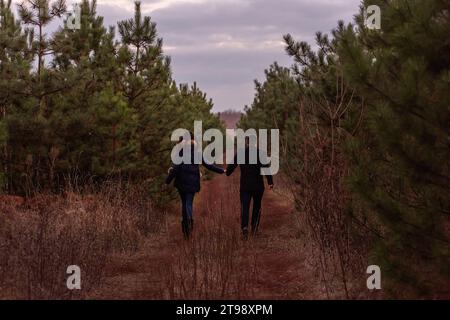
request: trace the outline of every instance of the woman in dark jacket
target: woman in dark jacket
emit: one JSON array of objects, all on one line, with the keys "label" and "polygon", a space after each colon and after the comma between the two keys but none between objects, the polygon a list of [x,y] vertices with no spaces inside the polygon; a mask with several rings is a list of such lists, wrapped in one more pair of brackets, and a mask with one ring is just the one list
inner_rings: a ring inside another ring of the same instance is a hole
[{"label": "woman in dark jacket", "polygon": [[[193,230],[193,205],[195,194],[201,190],[200,183],[201,178],[200,173],[200,165],[194,163],[193,161],[195,153],[200,151],[196,150],[196,144],[194,140],[186,142],[189,145],[182,150],[190,150],[191,154],[191,162],[188,164],[183,163],[179,165],[174,165],[169,169],[169,173],[166,179],[166,184],[170,184],[175,178],[175,184],[174,184],[180,195],[182,203],[182,230],[186,239],[188,239]],[[211,171],[220,174],[227,173],[224,169],[202,161],[202,165]]]}]

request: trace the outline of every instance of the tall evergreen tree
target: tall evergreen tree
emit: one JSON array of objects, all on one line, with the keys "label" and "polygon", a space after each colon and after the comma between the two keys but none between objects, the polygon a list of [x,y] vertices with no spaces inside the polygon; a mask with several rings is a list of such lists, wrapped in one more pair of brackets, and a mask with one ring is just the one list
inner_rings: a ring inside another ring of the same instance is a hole
[{"label": "tall evergreen tree", "polygon": [[149,93],[163,84],[170,84],[171,80],[170,73],[169,58],[164,56],[162,50],[163,43],[161,38],[157,38],[156,23],[151,22],[150,17],[142,17],[141,10],[141,2],[135,1],[135,14],[134,19],[125,20],[118,23],[122,46],[120,53],[121,62],[127,66],[126,73],[126,78],[124,79],[123,90],[131,106],[137,110],[145,108],[145,102],[149,97]]},{"label": "tall evergreen tree", "polygon": [[9,192],[29,193],[45,190],[62,191],[67,178],[77,177],[79,183],[90,181],[100,182],[121,177],[129,178],[133,181],[149,181],[155,195],[159,195],[160,182],[170,162],[170,152],[173,146],[170,137],[171,132],[180,127],[191,127],[195,120],[204,120],[207,126],[221,127],[218,118],[212,114],[212,103],[196,85],[191,88],[178,88],[171,75],[170,60],[162,52],[162,40],[157,38],[156,26],[149,18],[141,16],[140,3],[136,4],[135,18],[119,23],[120,39],[116,39],[114,26],[106,29],[103,24],[103,18],[96,14],[96,1],[82,0],[80,29],[72,30],[63,25],[51,36],[45,35],[45,27],[65,11],[65,1],[29,1],[22,2],[18,9],[23,22],[31,27],[24,31],[20,30],[20,23],[15,21],[10,10],[11,2],[1,1],[0,52],[0,69],[2,76],[0,80],[0,106],[4,112],[0,121],[0,144],[7,138],[8,146],[2,156],[3,163],[8,165]]},{"label": "tall evergreen tree", "polygon": [[121,144],[119,140],[126,137],[118,137],[123,122],[127,122],[126,115],[127,104],[123,100],[117,79],[121,76],[122,70],[117,61],[117,54],[114,29],[107,31],[103,25],[103,18],[96,15],[96,1],[91,2],[84,0],[81,6],[81,20],[80,29],[74,30],[63,28],[57,32],[51,42],[54,53],[52,69],[62,73],[76,84],[69,91],[55,95],[53,99],[58,108],[54,108],[53,125],[56,130],[61,152],[60,157],[67,160],[60,163],[60,172],[70,173],[76,168],[82,176],[95,176],[103,178],[121,169],[117,165],[118,158],[116,155]]},{"label": "tall evergreen tree", "polygon": [[[299,107],[306,115],[298,125],[308,128],[305,134],[312,137],[310,149],[301,147],[304,137],[296,135],[296,130],[290,132],[288,145],[289,159],[297,168],[309,151],[322,155],[330,150],[339,150],[340,163],[324,157],[320,159],[329,164],[329,172],[339,172],[347,174],[348,185],[344,190],[347,195],[347,208],[343,207],[351,219],[344,220],[349,225],[355,222],[376,239],[368,263],[380,265],[386,278],[386,285],[394,295],[418,297],[416,289],[423,294],[439,287],[439,282],[448,281],[449,274],[450,242],[447,225],[450,205],[448,192],[449,178],[449,136],[448,123],[450,46],[447,40],[450,27],[450,4],[446,0],[416,1],[395,0],[389,1],[364,1],[354,23],[347,25],[340,21],[331,38],[318,32],[316,39],[318,50],[314,52],[308,43],[294,41],[290,35],[285,36],[288,54],[294,58],[293,74],[299,85]],[[292,110],[287,101],[279,100],[280,108],[273,107],[275,115],[267,108],[280,94],[267,90],[274,81],[268,77],[264,85],[258,85],[254,104],[246,113],[241,126],[257,126],[282,118],[285,111]],[[380,5],[382,16],[382,30],[370,30],[365,27],[364,10],[370,5]],[[302,189],[297,196],[305,200]],[[350,165],[350,171],[345,169],[342,165]],[[316,136],[320,138],[317,145],[314,140]],[[297,177],[295,170],[289,173]],[[312,187],[316,178],[312,175]],[[325,222],[330,215],[324,215]]]},{"label": "tall evergreen tree", "polygon": [[280,129],[282,135],[287,134],[288,129],[293,129],[292,127],[298,120],[298,107],[300,96],[300,87],[288,68],[282,67],[275,63],[265,72],[266,79],[264,83],[255,80],[255,98],[251,106],[244,109],[246,113],[240,123],[243,128],[267,129],[274,128]]},{"label": "tall evergreen tree", "polygon": [[152,171],[153,163],[161,161],[160,151],[168,147],[160,144],[166,140],[173,128],[161,126],[161,123],[166,123],[165,118],[169,117],[173,110],[170,101],[170,97],[173,93],[170,65],[170,59],[163,54],[162,48],[163,40],[157,37],[156,23],[152,22],[150,17],[143,17],[141,13],[141,4],[138,0],[135,4],[135,14],[133,19],[125,20],[118,23],[118,28],[121,39],[121,47],[118,54],[119,63],[124,67],[124,72],[121,78],[121,90],[126,98],[136,120],[136,125],[133,137],[137,147],[135,156],[136,158],[135,167],[139,176],[144,172]]},{"label": "tall evergreen tree", "polygon": [[[450,208],[448,188],[450,182],[448,161],[449,151],[450,59],[450,47],[448,31],[450,27],[450,3],[446,0],[412,1],[393,0],[388,2],[382,1],[370,2],[380,6],[382,14],[382,31],[365,29],[362,11],[357,18],[358,32],[351,26],[340,25],[336,33],[339,44],[339,56],[344,62],[346,76],[367,102],[365,129],[352,143],[352,154],[355,165],[351,180],[353,189],[365,202],[379,220],[385,233],[384,240],[378,242],[377,261],[384,261],[384,270],[402,284],[424,289],[436,288],[442,280],[440,276],[429,277],[438,274],[449,276],[448,269],[450,253],[450,240],[445,229]],[[362,9],[369,5],[368,1],[364,1]]]},{"label": "tall evergreen tree", "polygon": [[16,20],[11,8],[11,0],[6,1],[2,0],[0,2],[0,138],[1,158],[2,165],[0,169],[0,181],[1,185],[0,190],[4,188],[9,191],[11,190],[10,171],[11,153],[7,143],[8,131],[6,119],[12,111],[14,101],[21,98],[23,83],[27,80],[31,67],[32,58],[27,48],[27,40],[28,32],[21,29],[20,21]]},{"label": "tall evergreen tree", "polygon": [[37,39],[32,39],[33,50],[37,57],[37,75],[40,77],[44,68],[45,62],[45,56],[50,54],[48,41],[45,35],[45,28],[54,18],[62,16],[66,11],[65,0],[58,0],[51,2],[48,0],[25,0],[18,5],[19,14],[23,23],[37,29]]}]

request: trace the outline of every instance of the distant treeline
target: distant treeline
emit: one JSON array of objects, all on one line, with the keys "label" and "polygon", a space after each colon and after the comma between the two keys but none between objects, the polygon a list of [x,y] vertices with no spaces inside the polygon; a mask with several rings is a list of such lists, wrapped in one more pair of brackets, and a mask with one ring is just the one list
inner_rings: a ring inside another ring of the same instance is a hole
[{"label": "distant treeline", "polygon": [[234,110],[228,110],[221,112],[218,114],[221,119],[224,123],[227,129],[232,129],[236,128],[238,122],[240,121],[243,114],[242,112]]}]

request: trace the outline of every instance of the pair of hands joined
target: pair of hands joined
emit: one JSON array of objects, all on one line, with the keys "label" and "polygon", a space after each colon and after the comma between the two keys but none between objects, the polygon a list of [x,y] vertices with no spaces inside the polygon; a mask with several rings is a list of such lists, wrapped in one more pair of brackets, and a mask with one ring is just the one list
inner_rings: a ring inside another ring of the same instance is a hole
[{"label": "pair of hands joined", "polygon": [[[269,184],[269,189],[273,191],[274,190],[274,186],[272,183],[270,186]],[[223,174],[226,174],[227,172],[227,170],[225,169],[223,169]]]},{"label": "pair of hands joined", "polygon": [[[274,190],[274,185],[272,184],[273,185],[269,185],[269,189],[272,190]],[[168,169],[168,174],[170,174],[173,169],[173,167],[172,167]],[[227,170],[225,169],[223,169],[223,174],[226,174],[227,172]]]}]

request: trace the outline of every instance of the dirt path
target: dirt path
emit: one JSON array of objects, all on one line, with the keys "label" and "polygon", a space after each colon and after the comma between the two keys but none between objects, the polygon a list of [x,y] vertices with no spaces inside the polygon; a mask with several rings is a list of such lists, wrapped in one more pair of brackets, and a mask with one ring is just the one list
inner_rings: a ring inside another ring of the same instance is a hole
[{"label": "dirt path", "polygon": [[[169,293],[177,280],[176,277],[168,277],[172,270],[189,273],[192,264],[183,265],[186,255],[200,248],[207,251],[206,246],[216,246],[221,244],[214,244],[216,237],[209,228],[213,225],[217,226],[219,208],[223,215],[220,219],[228,221],[225,228],[230,228],[230,234],[239,234],[239,202],[237,190],[238,172],[235,177],[215,176],[214,179],[203,184],[202,191],[196,199],[194,211],[196,228],[194,240],[187,244],[182,237],[178,209],[169,215],[164,233],[146,239],[141,249],[134,256],[118,255],[113,257],[106,270],[106,277],[101,287],[93,294],[92,298],[111,299],[165,299],[171,297]],[[266,191],[263,206],[260,235],[246,243],[238,238],[238,248],[229,255],[229,260],[238,255],[249,255],[253,258],[252,271],[243,278],[253,277],[251,295],[245,298],[260,299],[302,299],[323,298],[319,276],[312,266],[308,264],[308,254],[297,228],[292,206],[280,192]],[[215,256],[197,259],[204,259],[206,264],[216,265]],[[212,269],[211,274],[222,273],[221,268]]]}]

